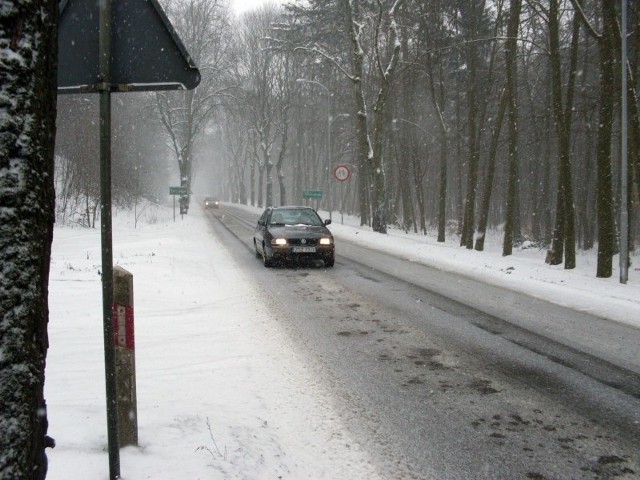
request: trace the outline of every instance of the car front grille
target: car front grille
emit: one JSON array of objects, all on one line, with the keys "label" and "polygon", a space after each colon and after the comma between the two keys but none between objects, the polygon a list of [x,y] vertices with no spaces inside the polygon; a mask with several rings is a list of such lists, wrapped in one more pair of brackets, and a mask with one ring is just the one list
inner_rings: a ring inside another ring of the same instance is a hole
[{"label": "car front grille", "polygon": [[318,245],[318,239],[290,239],[289,238],[288,243],[293,246],[314,246]]}]

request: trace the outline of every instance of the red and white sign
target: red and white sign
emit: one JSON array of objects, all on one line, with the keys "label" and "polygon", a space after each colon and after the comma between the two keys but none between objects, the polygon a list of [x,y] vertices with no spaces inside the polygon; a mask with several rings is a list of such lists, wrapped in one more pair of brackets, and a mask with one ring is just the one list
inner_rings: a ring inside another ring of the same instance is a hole
[{"label": "red and white sign", "polygon": [[338,181],[343,182],[349,180],[351,175],[351,172],[348,166],[349,165],[342,164],[338,164],[334,169],[334,176]]},{"label": "red and white sign", "polygon": [[131,350],[135,350],[134,329],[134,322],[133,307],[129,305],[121,305],[117,303],[114,303],[113,311],[114,325],[115,346],[125,348]]}]

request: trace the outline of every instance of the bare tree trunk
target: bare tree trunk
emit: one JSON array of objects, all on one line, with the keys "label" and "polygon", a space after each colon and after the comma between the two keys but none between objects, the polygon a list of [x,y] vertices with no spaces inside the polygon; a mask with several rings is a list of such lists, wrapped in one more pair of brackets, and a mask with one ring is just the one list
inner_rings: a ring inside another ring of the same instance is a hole
[{"label": "bare tree trunk", "polygon": [[[414,233],[417,233],[417,229],[411,192],[412,187],[410,175],[401,173],[408,170],[409,166],[405,162],[415,165],[415,159],[416,155],[414,143],[409,140],[407,135],[407,139],[398,141],[398,138],[394,138],[393,143],[396,168],[399,173],[398,184],[398,192],[400,203],[402,207],[402,228],[407,234],[413,225]],[[405,145],[411,150],[409,151],[401,148],[399,144]],[[403,96],[408,99],[408,94]]]},{"label": "bare tree trunk", "polygon": [[251,161],[250,174],[250,202],[251,206],[256,206],[256,182],[255,177],[256,165],[255,161]]},{"label": "bare tree trunk", "polygon": [[369,208],[367,181],[368,177],[368,168],[372,155],[372,149],[368,133],[367,118],[367,110],[364,95],[362,81],[364,73],[364,54],[360,44],[361,26],[356,22],[351,0],[343,0],[342,3],[345,14],[345,21],[351,44],[351,60],[353,68],[353,75],[351,79],[355,103],[356,128],[358,151],[357,155],[358,161],[358,193],[360,209],[360,225],[367,225],[369,221]]},{"label": "bare tree trunk", "polygon": [[96,225],[92,225],[91,218],[92,220],[91,214],[91,210],[90,203],[89,198],[90,200],[89,194],[85,195],[85,215],[87,223],[87,227],[92,228],[96,227],[94,226]]},{"label": "bare tree trunk", "polygon": [[256,189],[257,187],[258,196],[257,205],[259,208],[263,208],[265,206],[263,198],[264,198],[263,184],[264,182],[264,166],[260,165],[259,166],[258,183]]},{"label": "bare tree trunk", "polygon": [[501,96],[494,126],[489,153],[486,177],[483,194],[478,223],[478,233],[475,244],[475,250],[483,252],[489,213],[490,203],[492,193],[495,174],[496,159],[499,140],[503,122],[507,107],[507,97],[505,88]]},{"label": "bare tree trunk", "polygon": [[46,477],[47,467],[45,448],[54,444],[47,434],[47,418],[43,387],[48,341],[47,333],[49,268],[54,217],[54,143],[55,139],[57,36],[58,1],[40,0],[29,2],[8,0],[0,11],[0,38],[3,44],[0,65],[3,93],[11,102],[4,101],[0,131],[0,209],[3,213],[0,225],[0,257],[3,261],[0,282],[0,421],[0,478],[26,480],[41,480]]},{"label": "bare tree trunk", "polygon": [[[374,177],[372,230],[376,232],[386,234],[387,228],[388,203],[385,180],[385,170],[383,160],[383,144],[385,133],[385,108],[391,88],[400,54],[401,44],[398,40],[398,35],[395,18],[395,14],[402,0],[395,0],[388,13],[389,19],[390,43],[393,47],[391,55],[383,71],[381,55],[375,42],[376,60],[380,73],[380,88],[373,108],[374,116],[374,134],[373,157],[371,161],[371,170]],[[379,4],[379,18],[375,37],[377,38],[383,13],[381,4]]]},{"label": "bare tree trunk", "polygon": [[[632,197],[628,204],[631,210],[635,204],[637,214],[640,207],[640,101],[638,89],[638,79],[640,76],[640,35],[636,28],[636,34],[632,36],[634,44],[628,46],[635,55],[628,62],[628,103],[629,110],[628,114],[629,126],[628,136],[629,154],[629,170],[631,177],[629,192]],[[640,9],[636,8],[629,11],[629,25],[638,25],[640,22]],[[632,222],[630,220],[630,231],[629,238],[630,250],[634,249]],[[633,200],[634,182],[635,184],[635,202]],[[629,217],[631,220],[633,217],[630,210]]]},{"label": "bare tree trunk", "polygon": [[[477,93],[477,49],[476,42],[470,41],[467,47],[467,61],[469,66],[467,87],[468,95],[467,129],[468,133],[468,156],[467,189],[465,198],[460,245],[469,249],[473,249],[473,241],[475,214],[475,208],[479,159],[477,127],[476,121],[478,116]],[[469,2],[473,11],[471,15],[472,29],[473,35],[477,30],[480,12],[476,1]]]},{"label": "bare tree trunk", "polygon": [[265,151],[263,155],[266,176],[266,195],[265,193],[266,202],[265,207],[273,206],[273,176],[272,172],[274,164],[271,161],[271,157],[269,153]]},{"label": "bare tree trunk", "polygon": [[[595,196],[592,187],[596,169],[594,163],[592,149],[588,148],[585,159],[586,171],[584,182],[584,197],[581,203],[583,212],[583,240],[582,249],[587,250],[592,249],[594,245],[595,227],[595,208],[593,208],[593,200]],[[587,132],[587,145],[590,146],[592,145],[591,133],[589,129]]]},{"label": "bare tree trunk", "polygon": [[[288,130],[289,122],[287,117],[284,122],[281,142],[281,146],[278,159],[276,166],[277,176],[279,184],[279,190],[280,196],[279,200],[281,206],[287,204],[286,198],[287,198],[286,192],[285,177],[282,170],[283,162],[286,157],[288,142]],[[289,115],[285,111],[284,116]],[[288,107],[286,110],[288,111]]]},{"label": "bare tree trunk", "polygon": [[[416,215],[416,209],[412,197],[412,186],[414,190],[415,202],[418,207],[422,225],[424,225],[424,201],[422,193],[422,176],[420,172],[420,165],[419,154],[414,135],[407,135],[395,141],[396,160],[399,178],[399,188],[401,193],[403,213],[403,228],[407,233],[412,225],[415,234],[418,230]],[[413,104],[416,82],[414,75],[406,78],[401,95],[402,110],[404,114],[413,118],[414,109]],[[408,61],[410,57],[407,32],[403,32],[401,40],[401,49],[402,59]],[[409,151],[402,149],[406,145]],[[411,171],[413,178],[410,178],[409,171]],[[400,140],[401,146],[397,145]]]},{"label": "bare tree trunk", "polygon": [[575,268],[575,216],[571,166],[571,137],[573,102],[579,33],[578,15],[573,18],[573,33],[571,47],[571,57],[566,90],[566,102],[563,101],[562,86],[561,58],[559,20],[559,9],[558,0],[551,0],[550,5],[549,24],[552,102],[558,140],[559,160],[556,217],[551,249],[547,256],[547,263],[554,265],[560,264],[564,254],[566,270]]},{"label": "bare tree trunk", "polygon": [[438,231],[437,242],[445,242],[446,222],[446,209],[448,173],[447,166],[447,146],[446,131],[442,131],[442,135],[440,155],[440,186],[438,196]]},{"label": "bare tree trunk", "polygon": [[442,63],[438,63],[438,76],[439,80],[436,87],[434,66],[432,60],[433,56],[429,54],[426,66],[428,74],[429,88],[431,100],[434,108],[438,114],[438,121],[440,137],[440,170],[438,200],[438,227],[437,242],[444,242],[446,238],[446,211],[447,189],[448,176],[447,155],[448,148],[447,131],[444,115],[445,97],[446,99],[443,77],[444,76]]},{"label": "bare tree trunk", "polygon": [[[550,190],[552,189],[551,184],[551,173],[552,169],[551,162],[551,147],[550,142],[546,142],[544,157],[543,184],[542,197],[538,211],[541,212],[540,217],[541,229],[545,246],[549,246],[551,242],[552,226]],[[551,118],[548,114],[546,117],[546,124],[549,131],[551,128]]]},{"label": "bare tree trunk", "polygon": [[[477,108],[470,105],[469,122],[469,149],[470,147],[467,177],[467,190],[464,202],[464,208],[461,239],[460,245],[469,249],[473,248],[474,223],[478,170],[479,156],[476,138],[476,130],[475,117],[477,113]],[[475,95],[469,95],[474,99],[469,101],[475,101]]]},{"label": "bare tree trunk", "polygon": [[[375,232],[387,234],[387,221],[388,209],[384,166],[382,160],[383,134],[384,100],[379,98],[374,109],[374,131],[373,154],[370,163],[371,167],[370,170],[373,176],[372,203],[372,228]],[[383,96],[381,91],[379,97]]]},{"label": "bare tree trunk", "polygon": [[600,63],[601,71],[599,124],[597,146],[597,170],[598,174],[597,187],[598,248],[597,277],[606,278],[611,277],[613,258],[615,247],[615,228],[613,214],[612,166],[611,153],[611,142],[615,93],[614,85],[616,60],[618,51],[615,44],[615,35],[617,31],[615,5],[607,0],[602,0],[603,31],[600,43]]},{"label": "bare tree trunk", "polygon": [[518,119],[517,112],[518,108],[517,99],[517,38],[522,4],[521,0],[511,0],[510,5],[509,21],[507,30],[506,53],[506,90],[508,110],[508,126],[509,133],[508,137],[509,151],[507,200],[503,247],[503,256],[511,256],[514,238],[520,237],[519,208],[519,193],[518,189],[519,175],[518,142]]},{"label": "bare tree trunk", "polygon": [[[418,207],[418,213],[420,221],[420,231],[423,235],[427,235],[426,222],[425,201],[424,197],[423,182],[424,173],[421,160],[417,152],[414,152],[412,156],[413,177],[415,196]],[[414,215],[413,221],[417,229],[417,222]]]},{"label": "bare tree trunk", "polygon": [[[172,93],[160,92],[156,93],[156,105],[161,121],[164,126],[177,161],[180,179],[180,186],[187,187],[186,206],[188,207],[191,192],[192,156],[193,141],[199,131],[194,126],[194,102],[194,89],[178,93]],[[174,107],[173,103],[179,104],[179,108]],[[180,112],[177,116],[175,110]]]},{"label": "bare tree trunk", "polygon": [[[633,205],[640,206],[640,100],[635,89],[636,81],[640,72],[640,51],[636,50],[637,60],[633,64],[636,70],[630,70],[628,82],[628,95],[629,101],[627,102],[629,110],[628,117],[628,152],[629,170],[628,193],[629,219],[633,219]],[[629,250],[633,252],[635,243],[633,236],[633,222],[629,220]],[[636,43],[640,49],[640,35],[636,35]],[[634,202],[634,184],[636,197]]]}]

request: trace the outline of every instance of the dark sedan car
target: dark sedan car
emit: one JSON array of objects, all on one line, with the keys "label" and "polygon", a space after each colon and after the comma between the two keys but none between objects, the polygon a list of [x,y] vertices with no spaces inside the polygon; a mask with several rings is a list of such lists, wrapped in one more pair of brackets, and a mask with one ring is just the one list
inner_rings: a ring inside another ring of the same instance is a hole
[{"label": "dark sedan car", "polygon": [[254,245],[256,256],[262,259],[266,267],[271,267],[276,263],[291,260],[323,260],[325,267],[332,267],[334,263],[334,240],[331,233],[326,227],[332,220],[322,220],[314,209],[307,207],[270,207],[265,210],[258,221],[254,234]]}]

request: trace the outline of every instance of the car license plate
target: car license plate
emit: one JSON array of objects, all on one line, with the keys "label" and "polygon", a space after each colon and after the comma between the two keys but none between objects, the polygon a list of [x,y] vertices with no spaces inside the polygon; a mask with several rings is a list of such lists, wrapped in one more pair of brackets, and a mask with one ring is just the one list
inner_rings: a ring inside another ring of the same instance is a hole
[{"label": "car license plate", "polygon": [[293,253],[315,253],[316,251],[316,247],[293,247],[292,249]]}]

